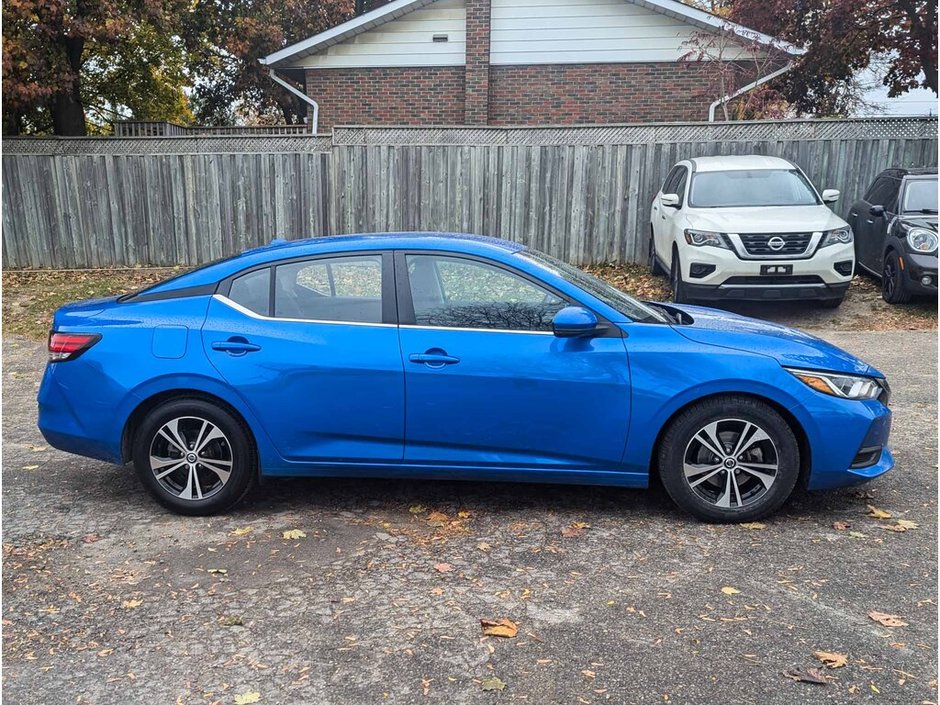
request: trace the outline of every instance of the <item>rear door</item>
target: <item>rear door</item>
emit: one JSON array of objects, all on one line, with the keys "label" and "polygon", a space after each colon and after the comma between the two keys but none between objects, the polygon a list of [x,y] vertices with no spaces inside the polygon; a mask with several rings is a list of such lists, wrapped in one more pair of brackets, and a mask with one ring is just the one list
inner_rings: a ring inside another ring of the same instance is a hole
[{"label": "rear door", "polygon": [[202,334],[206,354],[225,380],[240,394],[256,414],[281,455],[289,460],[335,462],[399,462],[403,451],[404,398],[403,375],[396,320],[392,254],[371,252],[325,256],[288,261],[250,271],[225,282],[212,300]]},{"label": "rear door", "polygon": [[492,261],[452,253],[396,253],[401,345],[406,381],[406,462],[441,466],[456,465],[566,469],[619,469],[630,415],[630,386],[626,350],[619,329],[611,325],[606,335],[590,339],[554,337],[550,322],[556,311],[570,303],[566,298],[517,271]]}]

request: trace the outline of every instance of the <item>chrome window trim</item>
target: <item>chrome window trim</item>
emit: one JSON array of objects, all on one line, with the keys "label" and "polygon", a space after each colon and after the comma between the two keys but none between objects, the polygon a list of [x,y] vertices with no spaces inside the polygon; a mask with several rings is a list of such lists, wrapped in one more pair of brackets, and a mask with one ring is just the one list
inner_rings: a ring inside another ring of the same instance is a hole
[{"label": "chrome window trim", "polygon": [[517,330],[507,329],[483,328],[458,327],[440,326],[414,324],[400,324],[399,328],[405,328],[427,330],[463,331],[474,332],[507,333],[533,335],[543,335],[554,336],[554,331],[548,331]]},{"label": "chrome window trim", "polygon": [[325,324],[336,325],[341,325],[396,328],[398,325],[391,323],[377,323],[369,322],[295,318],[279,317],[273,317],[260,314],[243,306],[223,295],[219,294],[214,294],[212,298],[249,317],[260,320]]}]

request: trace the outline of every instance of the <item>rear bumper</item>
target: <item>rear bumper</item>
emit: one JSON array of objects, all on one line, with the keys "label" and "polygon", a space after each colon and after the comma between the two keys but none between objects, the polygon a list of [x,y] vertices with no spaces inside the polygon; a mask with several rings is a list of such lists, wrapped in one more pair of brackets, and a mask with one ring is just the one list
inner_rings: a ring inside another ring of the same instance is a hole
[{"label": "rear bumper", "polygon": [[706,285],[686,283],[685,288],[689,298],[705,301],[738,300],[763,301],[814,300],[834,300],[843,298],[849,286],[849,282],[830,284],[820,282],[813,284],[770,284],[766,285],[756,284],[734,284]]}]

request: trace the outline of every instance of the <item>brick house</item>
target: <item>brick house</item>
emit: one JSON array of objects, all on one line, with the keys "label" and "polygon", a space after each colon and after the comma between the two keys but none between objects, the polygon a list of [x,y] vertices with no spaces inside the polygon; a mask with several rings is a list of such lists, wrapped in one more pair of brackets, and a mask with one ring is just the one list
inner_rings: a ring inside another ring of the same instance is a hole
[{"label": "brick house", "polygon": [[[737,63],[735,84],[727,87],[725,99],[752,86],[784,72],[801,49],[673,0],[394,0],[319,34],[275,52],[261,61],[271,69],[271,77],[311,104],[311,118],[320,130],[342,124],[524,125],[686,121],[713,119],[714,107],[723,97],[715,84],[716,62]],[[709,60],[689,60],[690,47],[710,43]]]}]

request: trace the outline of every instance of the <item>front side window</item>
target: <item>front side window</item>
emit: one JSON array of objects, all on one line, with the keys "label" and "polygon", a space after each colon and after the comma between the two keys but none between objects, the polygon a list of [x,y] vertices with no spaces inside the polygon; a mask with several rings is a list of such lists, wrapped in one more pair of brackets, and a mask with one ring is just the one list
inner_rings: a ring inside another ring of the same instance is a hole
[{"label": "front side window", "polygon": [[920,178],[907,181],[904,188],[902,212],[907,213],[913,212],[915,213],[934,214],[938,213],[938,202],[937,177],[931,178]]},{"label": "front side window", "polygon": [[793,206],[818,205],[820,202],[815,191],[804,175],[796,169],[759,169],[707,172],[698,172],[692,176],[689,203],[692,207],[702,208]]},{"label": "front side window", "polygon": [[891,177],[879,177],[874,183],[869,191],[865,196],[865,200],[872,205],[880,205],[888,209],[890,208],[897,196],[900,184],[898,179]]},{"label": "front side window", "polygon": [[324,258],[278,265],[275,271],[275,288],[274,317],[326,321],[374,323],[382,323],[382,258],[380,254],[371,255]]},{"label": "front side window", "polygon": [[512,272],[480,261],[440,255],[406,255],[407,264],[416,324],[428,326],[529,331],[550,331],[553,315],[567,304],[561,297]]},{"label": "front side window", "polygon": [[662,193],[665,194],[675,193],[674,189],[679,180],[681,172],[685,169],[680,166],[675,166],[666,177],[662,189]]}]

